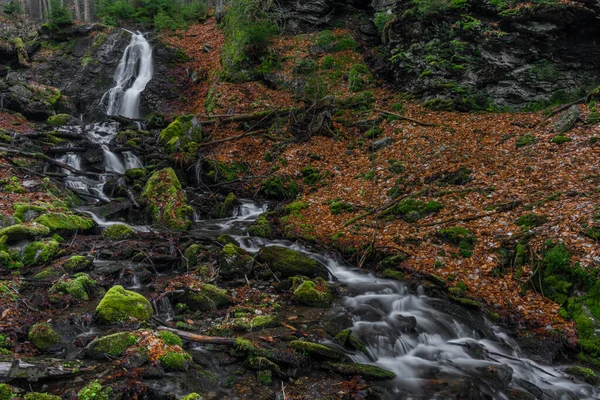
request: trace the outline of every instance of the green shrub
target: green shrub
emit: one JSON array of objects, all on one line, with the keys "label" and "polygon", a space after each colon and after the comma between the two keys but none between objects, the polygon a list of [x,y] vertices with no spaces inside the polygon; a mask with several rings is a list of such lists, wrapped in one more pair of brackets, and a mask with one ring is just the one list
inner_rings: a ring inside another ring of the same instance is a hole
[{"label": "green shrub", "polygon": [[48,18],[49,23],[56,27],[62,27],[67,26],[72,24],[72,19],[70,13],[67,8],[63,6],[60,0],[50,0],[50,9],[49,13]]},{"label": "green shrub", "polygon": [[14,16],[19,15],[23,13],[23,9],[21,4],[19,1],[15,0],[10,0],[4,4],[3,8],[3,12],[8,15]]},{"label": "green shrub", "polygon": [[374,22],[376,26],[379,33],[382,34],[387,23],[394,19],[394,13],[390,12],[376,12],[374,18]]}]

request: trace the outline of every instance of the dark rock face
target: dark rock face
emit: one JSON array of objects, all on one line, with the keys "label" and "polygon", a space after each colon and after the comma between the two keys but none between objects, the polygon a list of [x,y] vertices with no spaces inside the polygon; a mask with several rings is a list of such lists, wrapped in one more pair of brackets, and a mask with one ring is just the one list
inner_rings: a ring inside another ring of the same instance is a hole
[{"label": "dark rock face", "polygon": [[503,107],[520,108],[542,104],[550,100],[565,101],[579,97],[600,82],[600,47],[595,44],[595,38],[600,37],[600,8],[576,2],[565,4],[539,4],[528,8],[499,10],[484,0],[473,0],[468,8],[451,8],[426,15],[410,0],[399,0],[393,8],[394,16],[386,25],[383,34],[387,55],[386,63],[373,62],[379,73],[393,80],[398,88],[421,96],[432,108],[468,110],[489,108],[493,104]]}]

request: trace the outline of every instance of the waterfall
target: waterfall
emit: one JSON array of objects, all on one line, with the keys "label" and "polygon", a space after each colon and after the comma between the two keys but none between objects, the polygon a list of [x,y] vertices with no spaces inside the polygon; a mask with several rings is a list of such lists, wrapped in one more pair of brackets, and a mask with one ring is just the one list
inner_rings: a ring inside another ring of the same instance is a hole
[{"label": "waterfall", "polygon": [[135,119],[140,119],[140,95],[152,77],[153,73],[152,54],[152,48],[144,36],[140,32],[133,33],[129,44],[126,48],[114,75],[115,86],[108,91],[102,98],[102,103],[107,96],[107,115],[121,115],[128,118]]},{"label": "waterfall", "polygon": [[133,153],[129,151],[127,151],[122,153],[125,163],[125,168],[126,170],[138,168],[143,168],[143,165],[140,159]]},{"label": "waterfall", "polygon": [[[81,170],[81,159],[79,155],[74,153],[67,153],[57,160],[61,162],[68,165],[73,168],[77,170]],[[70,176],[71,172],[69,170],[63,169],[63,172]]]},{"label": "waterfall", "polygon": [[119,160],[118,156],[109,150],[108,146],[103,144],[102,148],[104,152],[105,162],[105,170],[108,172],[113,172],[121,174],[125,174],[125,168],[121,161]]}]

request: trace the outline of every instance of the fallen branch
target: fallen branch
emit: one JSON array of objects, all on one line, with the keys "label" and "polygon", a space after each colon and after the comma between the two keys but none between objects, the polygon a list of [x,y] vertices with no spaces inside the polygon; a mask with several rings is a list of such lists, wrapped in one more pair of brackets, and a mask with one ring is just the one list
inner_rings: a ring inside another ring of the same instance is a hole
[{"label": "fallen branch", "polygon": [[197,334],[192,333],[176,329],[163,326],[159,326],[157,329],[174,333],[181,337],[191,341],[202,343],[210,344],[223,345],[235,345],[235,339],[226,337],[215,337]]},{"label": "fallen branch", "polygon": [[210,120],[199,121],[199,124],[204,125],[219,123],[223,123],[240,122],[263,118],[272,116],[276,116],[299,110],[299,108],[285,108],[283,109],[278,109],[256,112],[257,113],[235,114],[207,115],[196,115],[196,118],[207,118]]},{"label": "fallen branch", "polygon": [[255,131],[247,132],[242,134],[222,139],[215,140],[210,142],[199,144],[198,148],[199,147],[206,147],[231,141],[234,141],[240,139],[244,137],[250,136],[265,132],[265,130],[257,130]]},{"label": "fallen branch", "polygon": [[381,113],[393,116],[400,119],[415,123],[419,125],[431,127],[435,127],[440,125],[428,123],[414,119],[407,117],[378,108],[375,108],[374,110]]},{"label": "fallen branch", "polygon": [[444,220],[441,221],[415,225],[415,227],[426,227],[456,222],[464,222],[471,221],[479,219],[502,212],[507,210],[495,210],[487,213],[469,216],[463,218],[459,218],[455,217]]}]

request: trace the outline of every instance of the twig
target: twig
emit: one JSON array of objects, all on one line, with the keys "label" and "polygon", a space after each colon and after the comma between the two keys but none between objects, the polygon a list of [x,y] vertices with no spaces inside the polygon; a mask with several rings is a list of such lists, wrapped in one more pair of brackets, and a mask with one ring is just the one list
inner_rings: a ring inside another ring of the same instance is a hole
[{"label": "twig", "polygon": [[181,337],[191,341],[202,343],[212,344],[219,345],[235,345],[235,339],[227,337],[215,337],[197,334],[192,333],[176,329],[163,326],[160,326],[156,329],[163,331],[168,331],[176,334]]},{"label": "twig", "polygon": [[378,108],[375,108],[374,110],[381,113],[391,115],[400,119],[415,123],[423,126],[434,127],[438,126],[440,125],[423,122],[415,119],[414,119],[407,117]]}]

